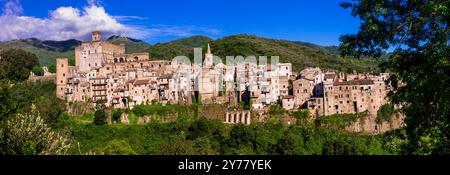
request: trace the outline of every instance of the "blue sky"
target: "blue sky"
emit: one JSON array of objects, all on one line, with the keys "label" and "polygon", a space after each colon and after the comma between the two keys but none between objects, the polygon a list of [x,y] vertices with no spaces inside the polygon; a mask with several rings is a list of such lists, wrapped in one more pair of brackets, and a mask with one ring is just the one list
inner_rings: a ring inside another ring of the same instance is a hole
[{"label": "blue sky", "polygon": [[[359,23],[358,19],[351,16],[349,10],[342,9],[338,4],[344,0],[317,0],[313,1],[303,0],[246,0],[210,0],[206,1],[202,0],[164,0],[157,1],[129,0],[124,1],[114,0],[103,0],[96,3],[104,8],[107,14],[115,17],[119,23],[129,26],[135,26],[139,29],[161,29],[157,32],[165,30],[172,30],[163,34],[146,34],[137,37],[151,43],[161,42],[198,34],[218,38],[225,36],[244,33],[271,38],[310,42],[323,45],[337,45],[339,36],[344,34],[357,32]],[[43,19],[48,18],[50,13],[60,7],[73,7],[82,10],[88,3],[82,0],[17,0],[22,8],[21,16],[28,16]],[[0,0],[4,4],[8,0]],[[156,30],[148,30],[151,32]]]}]

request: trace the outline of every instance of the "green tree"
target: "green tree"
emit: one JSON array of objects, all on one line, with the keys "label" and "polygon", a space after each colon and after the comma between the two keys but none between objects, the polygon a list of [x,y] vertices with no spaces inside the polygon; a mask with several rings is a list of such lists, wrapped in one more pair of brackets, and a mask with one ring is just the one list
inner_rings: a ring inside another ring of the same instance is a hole
[{"label": "green tree", "polygon": [[377,112],[377,116],[376,121],[379,125],[380,124],[384,121],[392,122],[392,118],[395,112],[394,106],[392,104],[388,103],[383,105],[382,105],[378,111]]},{"label": "green tree", "polygon": [[104,125],[105,123],[106,116],[105,109],[105,105],[102,103],[98,103],[94,115],[94,124],[97,125]]},{"label": "green tree", "polygon": [[[340,50],[342,55],[352,55],[358,57],[362,55],[379,56],[381,52],[390,48],[395,48],[385,67],[394,72],[391,83],[397,88],[391,99],[396,104],[403,104],[403,110],[406,115],[406,128],[409,141],[409,152],[413,154],[441,154],[450,153],[450,106],[450,48],[449,43],[450,29],[449,25],[450,19],[450,1],[432,0],[408,0],[399,2],[390,0],[383,1],[361,0],[356,0],[352,2],[341,3],[341,7],[352,9],[352,15],[361,18],[361,25],[357,34],[351,35],[345,35],[340,38],[341,43]],[[405,82],[406,86],[398,86],[397,81]]]},{"label": "green tree", "polygon": [[192,140],[195,140],[196,138],[208,135],[210,135],[210,129],[208,121],[206,118],[202,117],[202,118],[195,120],[188,129],[189,133],[188,138]]},{"label": "green tree", "polygon": [[295,112],[294,113],[294,117],[296,118],[297,122],[298,125],[303,124],[307,124],[309,117],[309,112],[306,108],[306,110],[299,110]]},{"label": "green tree", "polygon": [[48,67],[48,71],[51,73],[56,73],[56,66],[57,65],[53,64]]},{"label": "green tree", "polygon": [[164,143],[159,146],[156,152],[157,155],[193,155],[196,153],[192,142],[183,138],[176,138],[174,139],[169,139],[169,141]]},{"label": "green tree", "polygon": [[30,72],[34,66],[38,66],[40,64],[36,55],[25,51],[20,49],[10,49],[4,51],[0,53],[0,57],[3,59],[0,59],[0,79],[4,79],[17,81],[21,81],[26,80],[29,76]]},{"label": "green tree", "polygon": [[16,101],[12,98],[10,85],[9,82],[4,81],[0,81],[0,121],[9,116],[17,111],[18,107]]},{"label": "green tree", "polygon": [[107,155],[136,155],[136,153],[131,147],[125,140],[119,140],[115,139],[113,140],[108,142],[104,152]]},{"label": "green tree", "polygon": [[275,149],[278,154],[283,155],[291,155],[295,154],[294,149],[296,145],[296,142],[295,137],[292,133],[288,132],[286,132],[280,140],[279,139],[276,145],[276,149]]},{"label": "green tree", "polygon": [[34,66],[32,69],[32,71],[35,75],[39,76],[43,76],[44,75],[44,71],[42,67],[38,66]]}]

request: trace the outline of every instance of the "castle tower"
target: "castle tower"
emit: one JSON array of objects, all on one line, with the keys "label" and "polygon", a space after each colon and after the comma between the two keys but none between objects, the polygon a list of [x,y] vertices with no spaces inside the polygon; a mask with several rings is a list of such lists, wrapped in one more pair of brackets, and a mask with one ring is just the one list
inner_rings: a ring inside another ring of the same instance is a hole
[{"label": "castle tower", "polygon": [[56,70],[57,68],[56,77],[56,94],[58,98],[63,99],[65,98],[65,91],[67,83],[67,79],[69,72],[68,58],[58,58],[56,61]]},{"label": "castle tower", "polygon": [[205,55],[205,59],[204,63],[205,67],[211,67],[213,64],[213,54],[211,52],[210,46],[208,43],[207,49],[207,53]]},{"label": "castle tower", "polygon": [[94,31],[96,32],[92,32],[92,41],[94,42],[98,42],[102,40],[101,32],[99,31]]}]

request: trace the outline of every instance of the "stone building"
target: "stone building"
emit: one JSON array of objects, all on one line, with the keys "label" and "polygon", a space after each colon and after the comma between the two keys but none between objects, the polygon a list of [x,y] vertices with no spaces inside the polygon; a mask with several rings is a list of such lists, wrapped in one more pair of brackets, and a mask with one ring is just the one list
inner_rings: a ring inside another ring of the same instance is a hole
[{"label": "stone building", "polygon": [[225,65],[221,63],[215,64],[213,60],[213,55],[209,45],[202,65],[184,64],[175,60],[171,61],[163,60],[150,60],[148,53],[126,53],[124,44],[117,45],[103,40],[100,32],[93,32],[91,41],[81,43],[75,50],[75,66],[70,66],[67,58],[57,58],[57,72],[56,76],[57,96],[70,102],[75,101],[93,103],[104,102],[107,107],[120,108],[131,108],[136,105],[158,102],[163,104],[170,103],[190,104],[197,91],[203,104],[225,103],[236,105],[247,98],[247,92],[255,107],[262,108],[280,101],[282,96],[288,95],[289,81],[292,76],[292,67],[290,63],[281,63],[277,66],[269,65],[259,66],[255,63],[245,62],[239,62],[229,65]]}]

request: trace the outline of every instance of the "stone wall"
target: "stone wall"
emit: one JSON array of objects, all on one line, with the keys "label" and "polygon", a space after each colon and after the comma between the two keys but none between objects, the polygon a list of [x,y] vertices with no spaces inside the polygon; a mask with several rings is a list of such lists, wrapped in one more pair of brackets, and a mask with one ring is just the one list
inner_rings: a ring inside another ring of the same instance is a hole
[{"label": "stone wall", "polygon": [[398,129],[404,127],[405,125],[404,120],[405,116],[401,114],[392,117],[392,121],[388,122],[389,121],[382,121],[384,122],[378,124],[376,121],[377,116],[375,115],[370,115],[363,120],[359,120],[356,122],[350,124],[346,129],[347,131],[354,132],[361,132],[371,134],[381,134],[394,129]]}]

